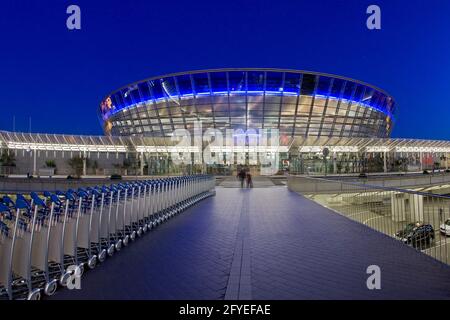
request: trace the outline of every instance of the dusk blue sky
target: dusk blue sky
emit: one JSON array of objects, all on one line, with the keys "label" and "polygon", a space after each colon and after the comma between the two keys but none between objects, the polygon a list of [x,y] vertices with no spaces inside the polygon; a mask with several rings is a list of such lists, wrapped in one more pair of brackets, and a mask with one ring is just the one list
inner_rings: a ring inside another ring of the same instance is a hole
[{"label": "dusk blue sky", "polygon": [[[450,140],[450,108],[448,96],[450,92],[450,1],[446,0],[307,0],[254,0],[156,1],[152,0],[104,1],[43,1],[1,0],[0,5],[0,38],[2,43],[0,53],[0,130],[12,130],[12,117],[16,116],[16,131],[28,131],[28,117],[32,117],[32,132],[87,134],[103,134],[95,112],[100,100],[110,92],[128,83],[156,75],[189,70],[228,67],[267,67],[311,70],[351,77],[380,87],[395,97],[398,109],[393,137],[440,139]],[[380,5],[382,12],[382,30],[372,32],[366,28],[366,7],[371,4]],[[80,5],[82,13],[82,30],[70,32],[66,27],[66,8],[71,4]]]}]

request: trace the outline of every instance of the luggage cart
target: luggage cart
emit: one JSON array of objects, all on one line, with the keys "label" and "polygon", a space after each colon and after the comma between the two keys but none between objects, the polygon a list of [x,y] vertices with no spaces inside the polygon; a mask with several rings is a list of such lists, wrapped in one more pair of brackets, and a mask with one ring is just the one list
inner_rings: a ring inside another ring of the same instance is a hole
[{"label": "luggage cart", "polygon": [[138,201],[140,196],[139,193],[139,189],[137,185],[137,183],[132,183],[129,185],[131,198],[130,199],[130,208],[128,209],[128,213],[130,224],[130,230],[131,236],[130,236],[133,242],[134,241],[137,234],[139,237],[142,232],[142,229],[140,229],[139,220],[138,205]]},{"label": "luggage cart", "polygon": [[162,208],[162,180],[159,179],[155,181],[154,186],[154,208],[152,216],[153,216],[154,225],[155,227],[161,224],[162,222],[162,213],[161,215]]},{"label": "luggage cart", "polygon": [[[0,251],[0,281],[9,299],[20,299],[39,300],[41,296],[40,289],[35,287],[36,283],[32,283],[32,276],[30,272],[31,264],[29,253],[29,248],[32,240],[30,224],[32,219],[31,207],[23,197],[19,196],[16,200],[16,204],[8,197],[2,199],[9,205],[1,206],[2,216],[2,241]],[[34,279],[38,278],[42,279],[43,271],[34,269],[32,270],[36,272]],[[14,211],[9,209],[14,203]]]},{"label": "luggage cart", "polygon": [[[120,251],[123,245],[122,239],[119,233],[119,226],[120,224],[119,217],[120,195],[121,191],[119,187],[115,185],[111,185],[109,188],[109,193],[110,197],[109,199],[110,203],[108,211],[108,220],[109,230],[108,228],[109,236],[109,242],[113,247],[115,251]],[[114,252],[109,252],[110,256]]]},{"label": "luggage cart", "polygon": [[154,180],[150,182],[150,195],[149,199],[150,211],[149,222],[150,220],[149,227],[152,229],[157,227],[158,223],[157,213],[158,209],[158,181]]},{"label": "luggage cart", "polygon": [[[82,189],[78,189],[78,192],[68,193],[69,201],[73,202],[69,206],[70,209],[64,219],[63,238],[64,265],[67,266],[73,265],[77,266],[80,275],[84,274],[84,267],[86,263],[91,268],[95,268],[97,257],[91,255],[89,243],[90,232],[89,231],[90,212],[92,209],[92,199],[86,191]],[[63,285],[66,284],[63,280]]]},{"label": "luggage cart", "polygon": [[114,253],[116,243],[121,247],[121,240],[118,244],[116,237],[115,220],[114,222],[110,221],[115,218],[114,212],[113,210],[115,205],[116,193],[116,188],[104,186],[101,188],[101,192],[104,198],[103,201],[104,205],[101,217],[101,221],[99,225],[100,241],[102,249],[106,249],[108,256],[112,256]]},{"label": "luggage cart", "polygon": [[125,190],[124,195],[125,195],[124,202],[123,210],[124,228],[124,234],[129,237],[130,240],[133,241],[135,240],[136,233],[133,229],[133,207],[134,189],[130,183],[126,183],[124,186]]},{"label": "luggage cart", "polygon": [[80,188],[78,191],[79,200],[81,205],[78,208],[76,229],[77,251],[76,255],[78,264],[82,263],[87,265],[91,269],[95,268],[98,258],[92,250],[91,241],[91,233],[93,217],[97,214],[95,209],[96,199],[96,193],[92,188],[84,189]]},{"label": "luggage cart", "polygon": [[168,220],[170,213],[169,205],[170,197],[170,184],[169,179],[164,179],[163,186],[163,207],[162,214],[163,222],[165,222]]},{"label": "luggage cart", "polygon": [[[15,211],[15,206],[11,199],[7,196],[4,196],[0,205],[0,296],[2,300],[10,300],[16,297],[16,284],[20,284],[20,280],[14,275],[13,266],[13,261],[15,240],[19,233],[24,232],[23,227],[19,227],[19,214],[14,214],[11,212]],[[39,298],[40,293],[36,292],[34,297]],[[22,292],[25,286],[25,293],[27,288],[27,287],[22,284]]]},{"label": "luggage cart", "polygon": [[54,294],[57,289],[59,279],[64,272],[63,261],[58,253],[61,246],[61,241],[64,208],[63,204],[55,194],[46,194],[50,197],[46,201],[33,192],[30,194],[32,207],[34,207],[34,211],[31,229],[31,242],[28,253],[30,261],[29,275],[33,288],[29,287],[29,293],[33,292],[34,287],[43,288],[43,293],[49,296]]},{"label": "luggage cart", "polygon": [[143,195],[141,199],[140,205],[140,209],[142,213],[143,232],[145,233],[150,230],[152,229],[152,227],[150,219],[150,212],[149,199],[151,191],[151,188],[150,181],[145,181],[142,183],[143,191]]},{"label": "luggage cart", "polygon": [[[121,245],[127,246],[129,242],[129,236],[126,232],[125,227],[125,215],[127,196],[127,190],[124,185],[119,184],[117,187],[117,197],[116,204],[115,219],[110,220],[115,224],[116,250],[120,250]],[[120,242],[120,247],[116,247]]]},{"label": "luggage cart", "polygon": [[[77,209],[76,201],[72,191],[65,193],[59,191],[55,194],[45,193],[47,200],[50,204],[50,213],[53,209],[53,215],[50,225],[47,249],[47,253],[48,267],[47,284],[43,292],[48,294],[56,290],[55,285],[56,281],[61,285],[65,287],[70,276],[74,271],[69,271],[68,267],[74,264],[74,257],[70,255],[66,255],[65,247],[67,234],[74,233],[70,225],[74,225]],[[38,203],[40,198],[35,194],[31,193],[32,200]],[[82,265],[80,270],[80,276],[84,269]]]},{"label": "luggage cart", "polygon": [[106,214],[104,213],[105,195],[102,191],[103,190],[96,187],[89,190],[92,194],[92,204],[90,222],[90,240],[90,254],[93,256],[97,256],[99,262],[103,262],[106,258],[108,245],[103,241],[101,234],[101,228],[102,224],[106,224]]},{"label": "luggage cart", "polygon": [[143,233],[146,233],[147,229],[147,225],[145,222],[145,208],[146,190],[146,186],[144,182],[137,182],[137,192],[138,194],[136,207],[137,213],[137,233],[138,237],[142,236]]}]

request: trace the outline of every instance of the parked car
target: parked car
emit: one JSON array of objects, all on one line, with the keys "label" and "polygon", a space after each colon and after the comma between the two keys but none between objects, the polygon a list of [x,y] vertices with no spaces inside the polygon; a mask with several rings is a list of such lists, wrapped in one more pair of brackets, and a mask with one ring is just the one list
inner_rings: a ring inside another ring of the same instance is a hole
[{"label": "parked car", "polygon": [[447,219],[444,223],[440,225],[440,232],[446,236],[450,236],[450,219]]},{"label": "parked car", "polygon": [[435,237],[435,233],[434,229],[431,224],[427,224],[420,222],[410,223],[405,226],[405,228],[397,232],[395,236],[404,243],[410,245],[414,247],[421,247],[425,244],[429,244],[433,242]]}]

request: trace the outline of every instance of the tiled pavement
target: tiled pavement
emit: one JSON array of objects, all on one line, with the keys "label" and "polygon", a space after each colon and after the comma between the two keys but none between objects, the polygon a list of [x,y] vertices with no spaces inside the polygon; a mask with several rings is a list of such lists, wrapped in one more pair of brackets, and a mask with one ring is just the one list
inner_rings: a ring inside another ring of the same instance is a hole
[{"label": "tiled pavement", "polygon": [[[202,202],[143,237],[95,269],[86,273],[82,280],[82,290],[64,290],[57,292],[53,299],[383,299],[450,298],[450,268],[394,240],[347,219],[281,187],[246,189],[218,187],[216,196]],[[368,290],[366,286],[366,267],[374,264],[381,267],[381,290]]]}]

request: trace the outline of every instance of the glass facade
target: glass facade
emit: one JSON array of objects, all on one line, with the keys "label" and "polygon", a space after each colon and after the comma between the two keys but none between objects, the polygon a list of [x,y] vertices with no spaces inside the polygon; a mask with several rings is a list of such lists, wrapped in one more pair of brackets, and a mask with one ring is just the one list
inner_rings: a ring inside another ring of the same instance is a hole
[{"label": "glass facade", "polygon": [[100,103],[99,114],[106,135],[128,136],[133,135],[160,137],[167,137],[176,129],[185,129],[192,130],[194,121],[201,120],[203,128],[232,129],[248,129],[277,128],[284,136],[373,137],[385,138],[389,136],[392,129],[395,111],[395,104],[393,98],[381,90],[367,84],[341,77],[323,74],[299,71],[268,69],[221,69],[184,73],[152,78],[127,86],[112,93]]}]

